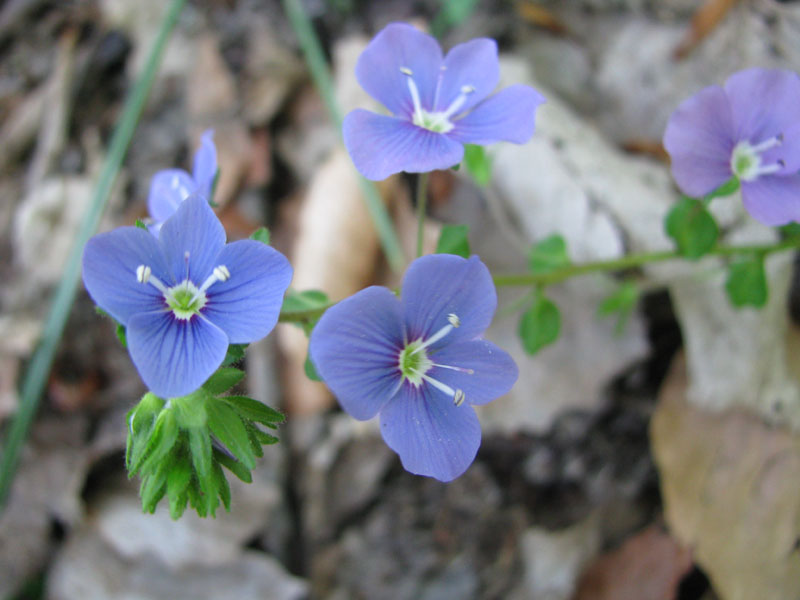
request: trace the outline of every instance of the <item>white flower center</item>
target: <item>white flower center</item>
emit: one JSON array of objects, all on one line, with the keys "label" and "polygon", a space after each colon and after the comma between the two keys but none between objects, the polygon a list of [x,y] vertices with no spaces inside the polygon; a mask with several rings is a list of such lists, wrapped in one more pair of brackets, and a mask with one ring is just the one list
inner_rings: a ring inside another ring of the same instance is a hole
[{"label": "white flower center", "polygon": [[779,159],[774,163],[766,165],[762,164],[762,153],[783,143],[783,136],[781,134],[752,146],[749,141],[741,141],[735,146],[731,156],[730,166],[733,173],[742,181],[754,181],[760,176],[778,172],[784,168],[785,164]]},{"label": "white flower center", "polygon": [[461,92],[444,111],[436,112],[429,112],[422,107],[418,89],[414,81],[412,70],[404,66],[399,69],[406,77],[414,108],[412,122],[419,127],[439,133],[447,133],[455,127],[452,119],[464,105],[469,95],[475,91],[475,87],[471,85],[462,85]]}]

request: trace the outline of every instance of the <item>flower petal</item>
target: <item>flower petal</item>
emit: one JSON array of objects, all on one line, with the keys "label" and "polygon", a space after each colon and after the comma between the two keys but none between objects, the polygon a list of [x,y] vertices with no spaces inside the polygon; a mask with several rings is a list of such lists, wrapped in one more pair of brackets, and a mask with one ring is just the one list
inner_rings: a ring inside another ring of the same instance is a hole
[{"label": "flower petal", "polygon": [[474,90],[467,95],[465,103],[458,109],[457,114],[467,111],[490,94],[499,82],[499,66],[496,41],[486,38],[479,38],[454,46],[445,57],[437,91],[434,112],[444,112],[461,93],[465,85]]},{"label": "flower petal", "polygon": [[213,140],[214,131],[209,129],[202,134],[200,146],[194,155],[193,164],[193,172],[192,176],[197,187],[197,191],[209,201],[213,199],[211,198],[213,183],[218,169],[217,156],[217,152]]},{"label": "flower petal", "polygon": [[394,114],[410,119],[414,111],[414,107],[408,83],[408,76],[401,69],[410,70],[412,78],[418,89],[422,107],[428,110],[432,107],[437,83],[442,62],[442,53],[439,45],[433,37],[422,32],[410,25],[402,23],[391,23],[376,35],[359,57],[355,69],[357,80],[364,89]]},{"label": "flower petal", "polygon": [[797,104],[800,97],[800,76],[790,70],[753,68],[737,72],[729,77],[725,84],[725,89],[731,108],[731,112],[737,140],[747,140],[754,144],[764,141],[777,135],[800,121]]},{"label": "flower petal", "polygon": [[198,389],[222,363],[228,349],[228,339],[223,331],[205,319],[195,316],[188,320],[179,320],[169,311],[138,313],[129,320],[126,332],[130,355],[143,381],[152,392],[161,397],[168,398],[186,395]]},{"label": "flower petal", "polygon": [[141,264],[150,267],[152,274],[168,286],[174,283],[169,269],[156,239],[143,229],[132,227],[122,227],[110,232],[95,235],[88,241],[83,252],[82,269],[84,285],[94,302],[119,322],[126,325],[131,316],[141,312],[157,310],[166,306],[162,294],[152,285],[139,283],[136,271]]},{"label": "flower petal", "polygon": [[423,385],[418,388],[406,383],[400,391],[380,412],[381,432],[385,441],[399,456],[405,469],[414,474],[429,476],[445,482],[450,481],[461,475],[472,463],[480,446],[481,434],[479,422],[473,407],[466,403],[456,406],[450,401],[432,393],[429,386]]},{"label": "flower petal", "polygon": [[463,157],[463,146],[444,135],[418,127],[405,120],[377,114],[361,109],[356,109],[346,116],[343,123],[343,135],[345,145],[358,171],[367,179],[380,180],[400,171],[413,172],[426,172],[438,169],[445,169],[459,163]]},{"label": "flower petal", "polygon": [[277,322],[285,292],[292,278],[292,268],[285,256],[270,246],[254,240],[241,240],[225,246],[218,256],[215,264],[226,266],[231,276],[225,282],[217,281],[207,291],[208,302],[202,311],[205,316],[226,333],[231,343],[249,343],[261,339],[271,331]]},{"label": "flower petal", "polygon": [[480,103],[466,116],[453,122],[455,127],[446,135],[462,143],[487,144],[504,141],[520,144],[527,142],[533,134],[535,125],[535,116],[537,107],[545,102],[545,98],[530,86],[518,84],[504,89]]},{"label": "flower petal", "polygon": [[754,181],[741,183],[743,204],[752,217],[765,224],[771,226],[784,225],[791,222],[800,222],[800,174],[786,176],[763,176]]},{"label": "flower petal", "polygon": [[187,172],[181,169],[166,169],[156,173],[152,178],[148,198],[148,210],[152,219],[158,223],[163,222],[174,214],[180,204],[196,190],[196,183]]},{"label": "flower petal", "polygon": [[700,197],[714,190],[732,177],[730,162],[733,149],[737,142],[729,100],[720,86],[710,86],[682,102],[671,116],[665,130],[663,143],[672,160],[672,172],[677,184],[684,193],[693,197]]},{"label": "flower petal", "polygon": [[400,374],[398,362],[404,339],[399,301],[391,291],[383,287],[371,286],[329,308],[312,331],[309,350],[312,361],[319,374],[337,398],[345,411],[356,419],[367,420],[375,416],[399,388]]},{"label": "flower petal", "polygon": [[511,390],[518,377],[518,368],[509,354],[492,343],[484,340],[475,340],[446,345],[440,350],[429,357],[435,364],[471,370],[467,372],[433,366],[427,375],[457,390],[464,392],[466,402],[475,405],[485,404],[501,396]]},{"label": "flower petal", "polygon": [[476,255],[469,259],[447,254],[434,254],[416,259],[409,267],[404,278],[401,295],[408,340],[426,339],[449,324],[449,314],[455,314],[460,321],[460,326],[451,330],[445,337],[431,346],[431,350],[463,340],[471,340],[483,333],[490,323],[497,304],[496,291],[489,271]]},{"label": "flower petal", "polygon": [[193,195],[180,204],[176,213],[165,222],[160,231],[159,240],[173,277],[178,281],[182,281],[187,277],[198,286],[210,275],[217,262],[217,256],[225,244],[225,232],[220,222],[204,198],[198,195]]}]

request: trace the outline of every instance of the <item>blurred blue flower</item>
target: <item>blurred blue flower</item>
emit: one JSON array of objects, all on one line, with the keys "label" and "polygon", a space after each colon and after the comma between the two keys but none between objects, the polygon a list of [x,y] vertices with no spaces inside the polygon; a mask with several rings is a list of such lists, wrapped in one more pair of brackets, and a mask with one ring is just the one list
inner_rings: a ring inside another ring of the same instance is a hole
[{"label": "blurred blue flower", "polygon": [[154,394],[166,398],[187,395],[201,386],[223,361],[229,344],[249,343],[266,336],[277,323],[284,293],[292,277],[292,268],[284,256],[269,246],[253,240],[237,241],[226,245],[224,229],[204,197],[192,196],[179,205],[175,214],[166,220],[158,238],[140,228],[124,227],[94,236],[87,244],[83,256],[83,282],[93,301],[125,327],[130,355],[144,382]]},{"label": "blurred blue flower", "polygon": [[196,194],[204,198],[207,202],[211,201],[214,181],[218,169],[216,148],[213,141],[214,130],[206,130],[201,137],[201,144],[194,156],[192,175],[182,169],[173,168],[159,171],[152,177],[148,200],[148,210],[153,223],[148,227],[153,234],[157,236],[164,221],[174,214],[181,203],[192,194]]},{"label": "blurred blue flower", "polygon": [[782,225],[792,221],[800,221],[800,143],[800,76],[788,70],[754,68],[735,73],[721,86],[707,87],[683,102],[670,117],[664,136],[664,146],[672,160],[672,173],[682,192],[693,197],[701,197],[711,192],[735,176],[740,182],[744,206],[754,218],[768,225]]},{"label": "blurred blue flower", "polygon": [[318,373],[337,397],[344,410],[356,419],[367,420],[379,414],[381,431],[385,441],[400,457],[404,468],[410,472],[448,481],[460,476],[474,460],[481,438],[480,426],[473,406],[487,403],[509,391],[517,379],[517,366],[508,354],[490,342],[478,338],[490,324],[498,300],[490,272],[477,256],[466,259],[452,255],[438,254],[419,258],[410,265],[403,282],[401,300],[386,288],[374,286],[365,289],[327,310],[311,333],[310,354]]},{"label": "blurred blue flower", "polygon": [[344,142],[357,169],[368,179],[380,180],[400,171],[423,172],[452,167],[462,161],[465,143],[483,145],[501,141],[524,143],[533,135],[536,108],[545,101],[543,96],[527,85],[513,85],[489,97],[500,80],[496,41],[481,37],[453,47],[444,58],[436,39],[407,24],[393,22],[378,33],[360,56],[356,66],[356,76],[362,87],[389,110],[393,116],[380,115],[361,109],[350,112],[343,121]]}]

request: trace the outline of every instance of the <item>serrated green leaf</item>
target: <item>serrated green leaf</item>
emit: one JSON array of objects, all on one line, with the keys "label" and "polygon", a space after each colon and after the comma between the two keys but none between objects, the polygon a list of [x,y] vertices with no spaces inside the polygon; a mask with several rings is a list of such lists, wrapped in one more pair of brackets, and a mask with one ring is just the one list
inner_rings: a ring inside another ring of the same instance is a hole
[{"label": "serrated green leaf", "polygon": [[153,433],[158,415],[164,407],[165,401],[152,393],[148,392],[132,410],[127,413],[128,432],[126,452],[126,466],[129,471],[129,478],[136,473],[132,468],[134,464],[138,465],[145,456],[149,441]]},{"label": "serrated green leaf", "polygon": [[732,178],[705,196],[704,199],[707,202],[715,198],[731,195],[739,189],[740,185],[739,179],[734,175]]},{"label": "serrated green leaf", "polygon": [[491,160],[487,154],[483,146],[470,144],[466,144],[464,148],[464,163],[468,171],[478,186],[486,186],[491,182],[492,168]]},{"label": "serrated green leaf", "polygon": [[689,259],[697,259],[708,253],[715,246],[719,231],[715,220],[702,201],[684,196],[667,214],[665,222],[665,228],[667,235],[673,239],[680,254]]},{"label": "serrated green leaf", "polygon": [[255,457],[262,457],[264,454],[262,445],[256,433],[259,428],[253,421],[243,420],[248,434],[248,438]]},{"label": "serrated green leaf", "polygon": [[619,286],[615,292],[602,300],[598,306],[598,314],[601,316],[608,316],[616,313],[618,317],[615,329],[617,335],[621,334],[638,302],[639,294],[639,288],[633,282],[625,281]]},{"label": "serrated green leaf", "polygon": [[185,456],[178,459],[171,467],[167,479],[167,494],[169,501],[171,517],[177,520],[183,513],[187,504],[187,489],[191,482],[193,472],[190,464]]},{"label": "serrated green leaf", "polygon": [[768,298],[768,286],[762,256],[752,256],[733,263],[729,266],[728,276],[725,285],[726,292],[732,305],[737,308],[748,306],[759,308],[764,306]]},{"label": "serrated green leaf", "polygon": [[238,362],[244,358],[245,352],[249,344],[230,344],[221,366],[226,367],[230,366]]},{"label": "serrated green leaf", "polygon": [[214,454],[214,460],[225,467],[239,479],[246,483],[252,483],[252,475],[250,471],[239,462],[233,459],[219,451],[215,449]]},{"label": "serrated green leaf", "polygon": [[249,469],[253,469],[255,465],[255,458],[251,449],[246,428],[236,411],[227,404],[218,399],[207,401],[208,428],[230,451],[235,457]]},{"label": "serrated green leaf", "polygon": [[248,397],[242,396],[226,396],[219,399],[229,404],[243,419],[265,424],[280,423],[285,420],[285,416],[278,411],[258,401]]},{"label": "serrated green leaf", "polygon": [[567,245],[565,240],[560,234],[553,234],[535,244],[532,248],[529,254],[529,267],[532,274],[544,274],[569,266],[570,260],[567,251]]},{"label": "serrated green leaf", "polygon": [[214,396],[224,393],[237,384],[242,380],[245,374],[243,371],[234,367],[222,367],[215,372],[203,385],[204,389]]},{"label": "serrated green leaf", "polygon": [[200,490],[196,479],[194,479],[187,488],[187,496],[190,505],[197,513],[201,517],[207,517],[207,507],[204,494]]},{"label": "serrated green leaf", "polygon": [[142,479],[140,490],[140,494],[143,512],[154,513],[158,502],[163,498],[166,493],[167,487],[167,474],[164,468],[158,469]]},{"label": "serrated green leaf", "polygon": [[306,375],[310,380],[315,381],[322,381],[321,377],[318,374],[314,365],[310,358],[310,353],[306,358],[304,365],[304,370]]},{"label": "serrated green leaf", "polygon": [[466,258],[470,258],[470,248],[468,240],[468,231],[469,229],[467,225],[443,225],[436,248],[436,253],[441,254],[454,254]]},{"label": "serrated green leaf", "polygon": [[261,242],[269,246],[270,240],[270,234],[269,230],[265,227],[261,227],[253,232],[249,237],[253,240]]},{"label": "serrated green leaf", "polygon": [[218,493],[212,471],[212,447],[209,432],[206,427],[196,427],[188,429],[189,448],[200,492],[202,492],[202,501],[206,514],[214,515],[218,500]]},{"label": "serrated green leaf", "polygon": [[139,464],[135,464],[131,467],[133,472],[139,471],[144,474],[158,469],[162,462],[169,453],[177,441],[179,433],[179,428],[175,412],[168,408],[161,411],[157,419],[153,433],[150,439],[147,443],[147,448],[144,455],[144,460]]},{"label": "serrated green leaf", "polygon": [[145,224],[143,220],[137,218],[135,221],[135,227],[146,230],[148,230],[148,228],[146,224]]},{"label": "serrated green leaf", "polygon": [[186,396],[170,399],[170,405],[175,411],[179,426],[184,429],[200,427],[205,427],[207,419],[205,408],[206,399],[213,397],[205,388],[201,388]]},{"label": "serrated green leaf", "polygon": [[231,498],[231,494],[229,485],[220,465],[215,462],[213,468],[213,473],[220,500],[221,500],[226,511],[230,513]]},{"label": "serrated green leaf", "polygon": [[258,428],[254,428],[254,433],[259,442],[264,445],[271,445],[275,444],[279,442],[278,438],[267,433]]},{"label": "serrated green leaf", "polygon": [[523,314],[519,324],[519,334],[525,351],[532,356],[542,348],[552,343],[559,337],[561,321],[560,313],[556,305],[544,296],[540,295],[534,301],[530,309]]}]

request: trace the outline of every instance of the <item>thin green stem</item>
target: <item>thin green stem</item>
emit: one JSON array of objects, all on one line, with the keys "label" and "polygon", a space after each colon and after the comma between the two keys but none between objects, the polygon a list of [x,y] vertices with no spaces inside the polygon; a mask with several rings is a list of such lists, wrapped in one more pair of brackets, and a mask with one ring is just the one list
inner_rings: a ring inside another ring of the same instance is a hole
[{"label": "thin green stem", "polygon": [[427,195],[427,186],[429,174],[428,172],[418,174],[416,192],[417,214],[418,227],[417,230],[416,257],[422,256],[423,251],[424,231],[424,227],[426,215]]},{"label": "thin green stem", "polygon": [[[611,272],[639,266],[651,263],[685,258],[676,251],[662,251],[627,255],[616,259],[589,262],[580,264],[573,264],[545,273],[536,274],[532,273],[504,274],[495,275],[493,279],[496,286],[537,285],[545,286],[555,284],[572,277],[595,272]],[[706,256],[730,256],[740,254],[757,254],[766,255],[776,252],[800,247],[800,239],[790,239],[774,244],[733,246],[718,246],[710,251]]]},{"label": "thin green stem", "polygon": [[[341,134],[342,118],[341,111],[336,100],[334,85],[322,47],[309,19],[299,0],[282,0],[284,10],[297,37],[303,52],[314,83],[323,99],[331,120]],[[374,183],[359,176],[359,184],[369,213],[376,228],[384,252],[391,268],[395,271],[402,271],[405,265],[405,256],[388,212]]]},{"label": "thin green stem", "polygon": [[101,215],[139,119],[156,74],[168,38],[177,21],[186,0],[172,0],[162,21],[160,30],[152,46],[145,68],[127,99],[122,115],[111,140],[108,153],[99,176],[92,200],[79,229],[74,245],[66,261],[62,277],[53,298],[50,311],[44,327],[42,338],[31,359],[22,381],[19,409],[11,425],[0,465],[0,509],[6,504],[18,463],[20,454],[36,412],[61,337],[76,294],[79,281],[81,258],[84,246],[97,229]]}]

